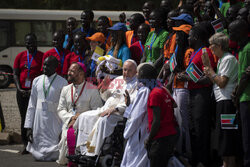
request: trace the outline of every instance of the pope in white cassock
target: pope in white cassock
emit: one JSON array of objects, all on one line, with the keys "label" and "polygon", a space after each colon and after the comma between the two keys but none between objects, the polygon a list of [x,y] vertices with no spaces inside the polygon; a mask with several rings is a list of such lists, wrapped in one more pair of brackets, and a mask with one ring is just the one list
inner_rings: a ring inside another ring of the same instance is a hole
[{"label": "pope in white cassock", "polygon": [[68,128],[72,126],[78,118],[79,115],[85,111],[94,110],[103,105],[98,89],[93,85],[85,80],[86,66],[82,63],[78,62],[76,63],[72,63],[68,71],[68,81],[72,83],[62,89],[60,98],[58,108],[57,107],[58,114],[63,123],[61,140],[59,144],[59,158],[56,162],[64,166],[68,162],[66,156],[68,152],[67,141],[67,132]]},{"label": "pope in white cassock", "polygon": [[93,156],[98,155],[99,152],[104,140],[107,136],[111,135],[118,121],[123,119],[123,114],[126,108],[125,100],[124,95],[126,89],[130,96],[132,103],[137,93],[137,86],[138,82],[136,75],[136,70],[137,66],[134,60],[129,59],[123,63],[123,76],[118,77],[113,80],[109,83],[108,89],[102,87],[100,91],[101,91],[101,97],[106,101],[103,107],[97,109],[97,110],[85,112],[80,115],[74,125],[74,128],[78,130],[78,135],[77,140],[76,147],[80,149],[82,155]]},{"label": "pope in white cassock", "polygon": [[130,97],[128,93],[126,93],[126,103],[128,106],[125,111],[124,116],[127,120],[123,136],[127,141],[123,156],[122,162],[121,163],[121,167],[150,167],[150,162],[147,155],[147,152],[144,146],[144,142],[147,138],[149,134],[147,130],[148,124],[147,107],[147,103],[150,92],[149,88],[153,88],[155,85],[155,80],[157,73],[156,69],[150,64],[144,63],[139,65],[137,69],[138,75],[138,79],[140,82],[137,94],[133,103],[130,103]]},{"label": "pope in white cassock", "polygon": [[43,70],[44,74],[39,76],[34,79],[32,86],[31,94],[27,111],[24,128],[28,128],[27,133],[28,139],[29,141],[26,149],[31,153],[36,160],[43,161],[55,161],[58,157],[59,153],[58,148],[59,138],[61,131],[62,127],[62,123],[60,119],[57,114],[57,105],[59,100],[61,89],[68,84],[66,80],[60,76],[55,73],[56,68],[58,64],[58,61],[55,57],[51,56],[46,58],[43,65]]}]

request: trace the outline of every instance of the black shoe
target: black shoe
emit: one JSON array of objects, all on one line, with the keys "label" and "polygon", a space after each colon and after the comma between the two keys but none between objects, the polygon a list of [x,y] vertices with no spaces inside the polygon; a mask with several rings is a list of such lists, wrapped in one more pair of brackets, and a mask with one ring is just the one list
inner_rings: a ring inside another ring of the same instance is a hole
[{"label": "black shoe", "polygon": [[23,155],[28,154],[30,153],[25,149],[27,148],[23,148],[21,151],[18,152]]},{"label": "black shoe", "polygon": [[80,154],[77,154],[73,155],[66,155],[66,158],[70,159],[68,160],[74,163],[78,163],[80,158],[81,158],[82,155]]}]

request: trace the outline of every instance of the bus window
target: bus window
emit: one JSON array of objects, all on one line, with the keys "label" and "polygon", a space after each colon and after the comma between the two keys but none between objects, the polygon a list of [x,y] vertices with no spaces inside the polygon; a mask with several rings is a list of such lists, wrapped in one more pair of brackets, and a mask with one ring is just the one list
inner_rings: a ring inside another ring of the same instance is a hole
[{"label": "bus window", "polygon": [[59,30],[63,30],[67,28],[66,27],[65,22],[55,22],[55,31]]},{"label": "bus window", "polygon": [[38,21],[40,22],[35,21],[33,22],[32,23],[32,32],[36,34],[38,43],[38,46],[51,46],[52,42],[52,35],[53,31],[52,26],[52,22],[50,21]]},{"label": "bus window", "polygon": [[9,22],[5,21],[0,21],[0,40],[1,38],[0,43],[0,51],[8,47],[10,43],[10,36],[9,32],[10,30],[10,26]]},{"label": "bus window", "polygon": [[15,23],[14,21],[15,35],[15,45],[19,46],[23,46],[25,45],[24,40],[25,35],[31,32],[31,26],[30,22],[20,21],[16,21]]}]

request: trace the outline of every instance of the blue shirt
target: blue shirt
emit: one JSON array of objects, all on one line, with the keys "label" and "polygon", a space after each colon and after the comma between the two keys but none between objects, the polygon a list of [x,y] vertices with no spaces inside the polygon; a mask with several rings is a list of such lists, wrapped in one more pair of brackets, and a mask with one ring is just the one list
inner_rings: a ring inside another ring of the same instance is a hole
[{"label": "blue shirt", "polygon": [[[126,60],[131,58],[131,54],[129,49],[126,44],[123,44],[119,49],[117,56],[117,58],[122,60],[122,62],[123,64]],[[113,56],[114,48],[114,46],[108,53],[107,55],[109,55]]]}]

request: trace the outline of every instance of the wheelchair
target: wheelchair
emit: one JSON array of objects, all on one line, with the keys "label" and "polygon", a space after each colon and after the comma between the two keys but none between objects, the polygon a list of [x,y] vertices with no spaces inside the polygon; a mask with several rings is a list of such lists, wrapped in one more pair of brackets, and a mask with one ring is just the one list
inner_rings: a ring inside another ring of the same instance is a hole
[{"label": "wheelchair", "polygon": [[120,166],[121,161],[122,161],[124,149],[125,149],[125,141],[123,137],[123,133],[125,128],[126,123],[126,119],[125,118],[121,121],[118,121],[116,126],[115,127],[113,132],[110,136],[106,137],[98,155],[95,157],[90,157],[86,156],[81,162],[77,162],[71,161],[77,164],[81,167],[116,167]]},{"label": "wheelchair", "polygon": [[109,137],[105,138],[104,142],[100,151],[97,157],[95,165],[96,166],[101,163],[101,167],[113,167],[120,166],[121,161],[122,161],[124,149],[125,149],[125,141],[123,137],[123,133],[125,128],[126,123],[126,119],[125,118],[121,121],[118,121],[116,126],[114,129],[114,131]]}]

